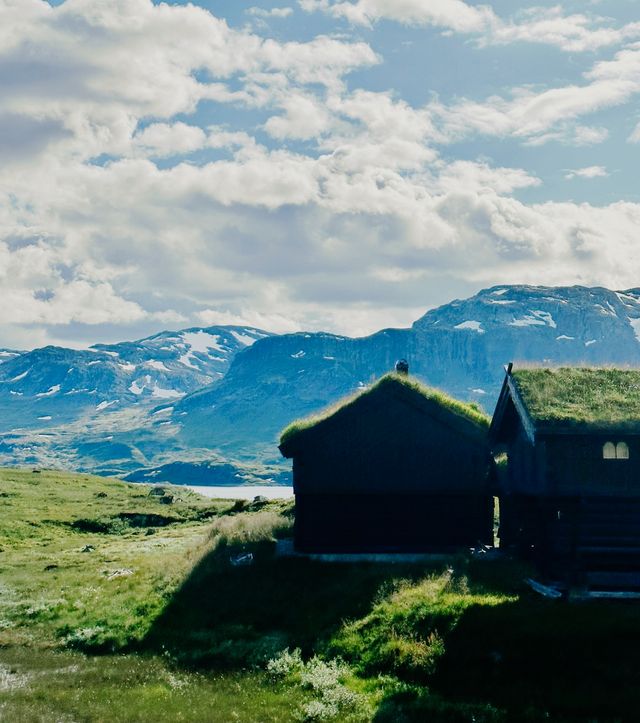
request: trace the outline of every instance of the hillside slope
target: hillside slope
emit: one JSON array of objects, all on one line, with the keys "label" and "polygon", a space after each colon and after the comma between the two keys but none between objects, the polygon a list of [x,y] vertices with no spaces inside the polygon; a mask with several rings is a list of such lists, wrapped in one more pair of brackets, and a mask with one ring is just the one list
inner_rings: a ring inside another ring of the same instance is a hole
[{"label": "hillside slope", "polygon": [[252,721],[333,720],[348,723],[415,721],[466,723],[634,721],[640,706],[640,612],[637,605],[614,601],[575,605],[537,597],[521,581],[529,571],[505,560],[457,556],[438,563],[328,563],[276,556],[274,540],[290,535],[293,509],[290,502],[252,503],[208,500],[174,487],[161,496],[150,495],[148,487],[81,475],[0,469],[0,565],[0,716],[4,720],[64,721]]}]

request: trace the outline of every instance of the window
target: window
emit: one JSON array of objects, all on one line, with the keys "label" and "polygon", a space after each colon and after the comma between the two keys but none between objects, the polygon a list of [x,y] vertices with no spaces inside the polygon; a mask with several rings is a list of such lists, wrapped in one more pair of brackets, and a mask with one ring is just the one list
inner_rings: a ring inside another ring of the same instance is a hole
[{"label": "window", "polygon": [[629,459],[629,450],[628,446],[626,442],[618,442],[616,446],[616,459]]},{"label": "window", "polygon": [[603,445],[602,453],[603,459],[614,459],[629,460],[629,448],[627,443],[622,441],[615,444],[609,441]]}]

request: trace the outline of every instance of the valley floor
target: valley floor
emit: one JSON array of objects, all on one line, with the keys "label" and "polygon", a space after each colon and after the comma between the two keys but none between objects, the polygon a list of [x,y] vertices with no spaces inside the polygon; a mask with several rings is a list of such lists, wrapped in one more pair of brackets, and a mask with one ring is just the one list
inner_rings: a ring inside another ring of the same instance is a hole
[{"label": "valley floor", "polygon": [[[169,488],[164,496],[151,495],[148,487],[88,476],[29,470],[0,470],[0,721],[289,721],[312,720],[367,721],[635,721],[640,707],[640,607],[635,603],[589,603],[574,605],[537,598],[522,587],[523,570],[514,563],[480,563],[461,557],[442,566],[320,563],[304,559],[275,558],[274,539],[290,534],[294,512],[290,501],[253,503],[206,499],[184,489]],[[251,552],[251,564],[234,564]]]}]

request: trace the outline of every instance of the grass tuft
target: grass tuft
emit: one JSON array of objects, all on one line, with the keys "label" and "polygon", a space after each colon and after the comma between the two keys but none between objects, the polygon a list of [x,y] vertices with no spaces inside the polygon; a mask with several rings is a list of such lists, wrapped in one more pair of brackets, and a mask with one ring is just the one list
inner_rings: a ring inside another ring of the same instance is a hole
[{"label": "grass tuft", "polygon": [[274,542],[280,537],[285,537],[291,533],[293,525],[292,519],[286,516],[279,511],[268,509],[264,509],[257,512],[243,512],[236,514],[217,518],[209,528],[209,536],[217,545],[230,547],[235,546],[244,546],[251,543],[268,542]]}]

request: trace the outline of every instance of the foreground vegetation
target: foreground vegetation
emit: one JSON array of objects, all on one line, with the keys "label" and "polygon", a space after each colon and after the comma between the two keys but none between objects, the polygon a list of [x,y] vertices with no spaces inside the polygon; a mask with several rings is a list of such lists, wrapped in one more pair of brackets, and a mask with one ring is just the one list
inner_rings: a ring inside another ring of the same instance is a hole
[{"label": "foreground vegetation", "polygon": [[523,571],[510,562],[473,560],[463,557],[437,565],[330,564],[276,556],[274,538],[290,535],[293,508],[290,502],[250,503],[208,500],[173,487],[163,496],[150,496],[148,487],[62,473],[0,470],[0,719],[22,721],[293,721],[297,720],[382,721],[637,721],[640,704],[640,614],[636,603],[569,604],[537,598],[522,587]]}]

